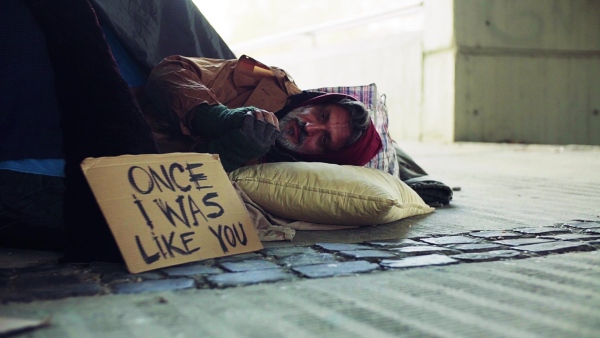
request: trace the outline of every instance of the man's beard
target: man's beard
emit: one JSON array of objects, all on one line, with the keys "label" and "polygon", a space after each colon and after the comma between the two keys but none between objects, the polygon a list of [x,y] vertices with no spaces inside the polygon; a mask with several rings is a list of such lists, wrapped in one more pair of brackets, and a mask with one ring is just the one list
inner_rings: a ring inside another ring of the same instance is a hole
[{"label": "man's beard", "polygon": [[[300,107],[292,110],[279,120],[279,123],[281,134],[277,140],[277,144],[287,150],[296,151],[303,144],[306,134],[303,127],[304,123],[298,119],[298,115],[306,109],[306,107]],[[290,124],[297,123],[299,138],[299,142],[297,145],[291,138],[294,134],[294,127]]]}]

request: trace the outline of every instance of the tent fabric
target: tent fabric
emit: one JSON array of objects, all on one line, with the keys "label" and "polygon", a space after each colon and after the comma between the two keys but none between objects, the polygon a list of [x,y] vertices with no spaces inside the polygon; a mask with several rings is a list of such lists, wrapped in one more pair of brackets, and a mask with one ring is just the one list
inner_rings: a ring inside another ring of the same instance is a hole
[{"label": "tent fabric", "polygon": [[61,132],[59,124],[60,115],[55,96],[55,79],[51,63],[46,52],[46,44],[42,31],[34,18],[21,0],[1,0],[0,5],[0,161],[11,161],[29,159],[58,159],[63,157]]},{"label": "tent fabric", "polygon": [[[48,56],[55,79],[56,100],[60,114],[65,162],[64,224],[68,246],[65,253],[65,261],[88,261],[92,260],[121,261],[120,255],[115,242],[79,166],[82,160],[88,157],[116,156],[127,154],[146,154],[157,153],[158,149],[149,127],[143,117],[138,103],[127,83],[120,72],[100,25],[100,21],[108,25],[135,62],[149,70],[164,57],[173,54],[186,54],[219,58],[226,58],[233,55],[191,2],[182,0],[152,0],[94,1],[95,10],[90,2],[83,0],[22,0],[40,27],[46,43]],[[175,38],[177,29],[183,29],[182,38]],[[187,17],[188,21],[184,24],[181,17]],[[97,13],[104,13],[99,21]]]},{"label": "tent fabric", "polygon": [[109,26],[134,59],[140,62],[141,66],[147,73],[165,57],[173,55],[199,56],[223,59],[236,59],[234,54],[198,9],[192,1],[186,0],[125,0],[121,1],[107,0],[90,0],[93,7],[101,23]]},{"label": "tent fabric", "polygon": [[146,81],[146,77],[142,72],[138,63],[133,60],[112,31],[107,25],[101,25],[102,31],[114,57],[122,77],[128,83],[129,87],[139,87],[144,85]]}]

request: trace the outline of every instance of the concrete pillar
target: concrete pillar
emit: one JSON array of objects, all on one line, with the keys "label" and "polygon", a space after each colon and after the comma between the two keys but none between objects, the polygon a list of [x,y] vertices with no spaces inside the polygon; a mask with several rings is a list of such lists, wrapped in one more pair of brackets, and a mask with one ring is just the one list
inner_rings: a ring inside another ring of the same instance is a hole
[{"label": "concrete pillar", "polygon": [[421,118],[421,140],[428,141],[454,141],[455,120],[454,116],[455,108],[455,95],[456,47],[454,37],[454,0],[426,0],[425,5],[425,27],[423,37],[423,102]]},{"label": "concrete pillar", "polygon": [[484,1],[466,0],[425,0],[426,16],[423,46],[423,89],[422,140],[544,143],[549,144],[600,144],[600,1],[584,0],[488,0]]}]

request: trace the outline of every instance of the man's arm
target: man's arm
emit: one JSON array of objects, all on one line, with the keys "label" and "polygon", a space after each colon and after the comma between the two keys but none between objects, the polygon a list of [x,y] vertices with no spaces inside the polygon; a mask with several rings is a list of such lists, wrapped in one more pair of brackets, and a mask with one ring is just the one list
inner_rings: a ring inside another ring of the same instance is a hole
[{"label": "man's arm", "polygon": [[[258,109],[254,107],[228,108],[219,101],[218,96],[227,101],[239,94],[234,87],[222,86],[229,83],[236,60],[215,60],[193,59],[177,56],[167,58],[153,70],[146,87],[147,93],[159,115],[171,125],[197,141],[204,143],[198,147],[196,151],[206,151],[218,154],[227,170],[234,170],[252,160],[263,156],[268,152],[278,133],[278,122],[273,113]],[[214,92],[212,86],[217,86],[218,95]]]},{"label": "man's arm", "polygon": [[228,172],[237,169],[252,160],[264,156],[270,149],[277,138],[281,133],[278,129],[278,122],[272,113],[255,109],[244,116],[241,128],[234,129],[227,132],[217,138],[211,139],[208,143],[209,152],[219,154],[224,168]]}]

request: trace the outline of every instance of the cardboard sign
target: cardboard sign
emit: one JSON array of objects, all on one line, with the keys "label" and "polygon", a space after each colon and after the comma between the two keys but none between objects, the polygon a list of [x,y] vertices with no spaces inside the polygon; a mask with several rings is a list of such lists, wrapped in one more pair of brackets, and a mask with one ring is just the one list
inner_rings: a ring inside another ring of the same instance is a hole
[{"label": "cardboard sign", "polygon": [[117,242],[129,270],[134,273],[205,259],[260,250],[262,246],[245,207],[236,193],[216,155],[192,153],[173,153],[157,155],[127,155],[115,157],[87,158],[82,162],[81,167]]}]

